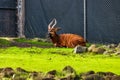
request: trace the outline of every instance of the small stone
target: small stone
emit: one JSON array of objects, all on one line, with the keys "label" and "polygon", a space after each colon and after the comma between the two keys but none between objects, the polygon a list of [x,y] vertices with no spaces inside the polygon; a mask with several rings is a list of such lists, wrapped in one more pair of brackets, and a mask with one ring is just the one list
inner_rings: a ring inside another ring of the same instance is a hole
[{"label": "small stone", "polygon": [[95,72],[91,70],[92,71],[88,71],[80,74],[81,77],[87,76],[91,74],[95,74]]},{"label": "small stone", "polygon": [[65,69],[61,70],[65,73],[75,73],[75,71],[71,66],[67,66],[63,68]]},{"label": "small stone", "polygon": [[39,73],[35,71],[33,72],[31,72],[29,76],[30,77],[37,77]]},{"label": "small stone", "polygon": [[56,75],[57,71],[55,70],[51,70],[53,71],[50,71],[46,74]]},{"label": "small stone", "polygon": [[34,71],[30,73],[29,76],[30,80],[42,80],[43,77],[44,79],[44,73],[40,72],[39,72]]},{"label": "small stone", "polygon": [[89,74],[91,75],[87,75],[87,76],[82,79],[84,80],[105,80],[103,77],[97,74]]},{"label": "small stone", "polygon": [[17,67],[16,70],[17,72],[24,73],[29,73],[29,72],[25,70],[20,67]]},{"label": "small stone", "polygon": [[92,52],[93,49],[97,47],[96,46],[95,44],[92,44],[88,49],[89,52]]},{"label": "small stone", "polygon": [[103,48],[93,48],[92,52],[97,53],[101,53],[102,55],[105,51],[105,49]]},{"label": "small stone", "polygon": [[0,72],[2,73],[4,77],[9,77],[13,76],[14,72],[15,73],[13,69],[11,67],[7,67],[5,68]]},{"label": "small stone", "polygon": [[116,75],[117,76],[112,76],[112,79],[110,80],[120,80],[120,76]]},{"label": "small stone", "polygon": [[109,49],[111,50],[107,50],[102,54],[106,55],[110,55],[116,53],[116,50],[114,49]]},{"label": "small stone", "polygon": [[79,45],[74,48],[74,53],[82,53],[87,51],[87,47],[84,47]]},{"label": "small stone", "polygon": [[107,48],[111,49],[112,48],[116,48],[117,46],[117,44],[111,44],[107,45]]},{"label": "small stone", "polygon": [[120,48],[120,42],[117,47],[118,48]]},{"label": "small stone", "polygon": [[114,54],[116,55],[120,55],[120,51],[118,51]]},{"label": "small stone", "polygon": [[101,76],[106,76],[106,73],[104,72],[99,72],[95,73]]}]

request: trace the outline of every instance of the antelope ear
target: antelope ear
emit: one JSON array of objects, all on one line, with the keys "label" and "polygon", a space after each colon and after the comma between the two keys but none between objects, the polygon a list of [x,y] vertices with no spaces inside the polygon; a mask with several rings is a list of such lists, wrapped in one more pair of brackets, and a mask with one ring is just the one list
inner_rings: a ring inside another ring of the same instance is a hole
[{"label": "antelope ear", "polygon": [[59,27],[57,27],[56,30],[57,31],[61,30],[61,28]]}]

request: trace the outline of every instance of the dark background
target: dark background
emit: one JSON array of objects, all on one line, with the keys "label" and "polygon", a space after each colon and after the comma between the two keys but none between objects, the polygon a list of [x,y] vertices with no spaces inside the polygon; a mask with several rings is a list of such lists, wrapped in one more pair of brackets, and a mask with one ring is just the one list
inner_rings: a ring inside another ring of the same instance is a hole
[{"label": "dark background", "polygon": [[0,36],[5,36],[14,37],[18,35],[16,35],[17,33],[17,25],[16,22],[17,24],[16,10],[17,12],[16,5],[17,7],[16,0],[0,0]]},{"label": "dark background", "polygon": [[[84,34],[84,27],[83,14],[84,16],[83,7],[83,0],[25,0],[25,36],[28,38],[40,37],[45,38],[47,33],[47,27],[50,22],[53,18],[56,18],[58,23],[57,22],[57,26],[61,27],[63,29],[58,33],[72,33],[77,34],[83,36]],[[109,43],[119,43],[120,41],[120,0],[87,0],[87,41],[90,42]],[[16,8],[15,10],[16,4],[16,0],[1,0],[0,3],[0,36],[16,36],[17,31],[16,18]]]}]

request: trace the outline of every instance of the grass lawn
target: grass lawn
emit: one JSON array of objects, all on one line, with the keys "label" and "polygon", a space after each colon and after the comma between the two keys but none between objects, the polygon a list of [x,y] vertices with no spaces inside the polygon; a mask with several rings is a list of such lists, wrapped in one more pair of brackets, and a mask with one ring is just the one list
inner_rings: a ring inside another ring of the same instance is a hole
[{"label": "grass lawn", "polygon": [[90,55],[89,53],[75,54],[72,51],[74,50],[70,48],[44,48],[30,47],[26,48],[14,47],[9,47],[7,48],[0,48],[0,68],[5,67],[10,67],[15,68],[20,67],[27,70],[32,71],[39,71],[46,72],[54,69],[60,72],[65,66],[69,65],[73,67],[77,72],[78,73],[85,72],[90,70],[99,71],[104,71],[104,72],[108,71],[113,72],[117,74],[120,74],[120,69],[119,71],[120,65],[119,66],[120,61],[120,57],[118,56],[114,56],[96,55]]}]

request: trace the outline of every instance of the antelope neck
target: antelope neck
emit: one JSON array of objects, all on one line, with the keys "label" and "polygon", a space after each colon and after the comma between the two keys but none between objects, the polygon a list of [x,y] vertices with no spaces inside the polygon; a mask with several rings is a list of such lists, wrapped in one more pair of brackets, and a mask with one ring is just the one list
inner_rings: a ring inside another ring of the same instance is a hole
[{"label": "antelope neck", "polygon": [[55,43],[59,41],[59,36],[60,35],[56,34],[55,35],[51,37],[53,43]]}]

